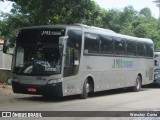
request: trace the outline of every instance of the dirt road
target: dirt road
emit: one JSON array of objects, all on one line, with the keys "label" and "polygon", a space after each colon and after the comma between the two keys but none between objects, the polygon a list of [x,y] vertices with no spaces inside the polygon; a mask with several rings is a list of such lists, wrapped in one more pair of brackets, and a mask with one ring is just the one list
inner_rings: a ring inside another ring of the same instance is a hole
[{"label": "dirt road", "polygon": [[[70,96],[62,98],[47,98],[40,96],[33,95],[19,94],[14,94],[11,89],[11,86],[6,86],[4,89],[2,85],[0,87],[0,111],[158,111],[160,110],[160,106],[159,102],[160,98],[159,92],[160,94],[160,88],[151,86],[143,88],[141,91],[137,92],[132,92],[125,89],[109,90],[110,91],[99,92],[89,96],[89,98],[84,100],[85,99],[79,99],[79,96]],[[66,119],[69,120],[77,120],[77,118],[69,118],[71,119]],[[109,120],[107,119],[103,118],[105,119],[103,120]],[[155,120],[155,118],[151,120]],[[91,118],[87,118],[87,120],[89,119]],[[158,120],[157,117],[156,120]],[[149,120],[151,119],[146,119]]]}]

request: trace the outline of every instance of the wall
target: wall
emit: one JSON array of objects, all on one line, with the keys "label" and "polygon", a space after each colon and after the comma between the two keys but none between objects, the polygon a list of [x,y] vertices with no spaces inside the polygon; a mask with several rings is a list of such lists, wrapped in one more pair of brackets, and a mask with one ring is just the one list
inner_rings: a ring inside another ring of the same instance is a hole
[{"label": "wall", "polygon": [[10,70],[11,69],[12,59],[12,55],[6,54],[3,53],[3,47],[4,46],[0,45],[0,69],[5,69]]},{"label": "wall", "polygon": [[10,78],[11,67],[12,61],[12,55],[4,54],[3,51],[3,47],[4,46],[0,45],[0,83],[5,82],[3,81],[7,82],[8,78]]}]

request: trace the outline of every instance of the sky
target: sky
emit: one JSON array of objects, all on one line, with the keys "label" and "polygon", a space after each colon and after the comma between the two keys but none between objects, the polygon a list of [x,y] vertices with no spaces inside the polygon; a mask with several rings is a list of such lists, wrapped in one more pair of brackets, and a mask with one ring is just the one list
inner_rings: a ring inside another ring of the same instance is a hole
[{"label": "sky", "polygon": [[131,5],[132,5],[135,10],[139,11],[144,8],[146,7],[150,8],[151,12],[152,12],[152,16],[155,16],[153,17],[158,18],[159,16],[159,9],[153,1],[156,1],[154,0],[94,0],[99,6],[107,10],[113,9],[112,8],[121,10],[125,7]]},{"label": "sky", "polygon": [[[159,9],[153,1],[156,1],[154,0],[94,0],[100,7],[105,9],[108,10],[112,9],[112,8],[121,10],[125,7],[131,5],[133,6],[135,10],[139,11],[144,8],[146,7],[150,8],[151,12],[152,12],[152,16],[155,16],[153,17],[158,18],[159,16]],[[11,8],[12,4],[12,3],[5,0],[5,2],[0,2],[0,13],[1,11],[5,12],[9,12]]]}]

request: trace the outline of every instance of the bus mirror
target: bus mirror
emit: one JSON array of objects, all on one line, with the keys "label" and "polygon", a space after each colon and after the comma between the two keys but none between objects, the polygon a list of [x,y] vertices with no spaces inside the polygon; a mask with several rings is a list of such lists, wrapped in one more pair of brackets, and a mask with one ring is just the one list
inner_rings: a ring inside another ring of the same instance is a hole
[{"label": "bus mirror", "polygon": [[3,53],[8,54],[9,54],[13,55],[14,53],[14,43],[11,43],[10,40],[5,40],[4,42],[3,49]]},{"label": "bus mirror", "polygon": [[59,51],[62,52],[63,52],[64,48],[66,44],[66,42],[68,38],[68,36],[63,36],[59,38]]}]

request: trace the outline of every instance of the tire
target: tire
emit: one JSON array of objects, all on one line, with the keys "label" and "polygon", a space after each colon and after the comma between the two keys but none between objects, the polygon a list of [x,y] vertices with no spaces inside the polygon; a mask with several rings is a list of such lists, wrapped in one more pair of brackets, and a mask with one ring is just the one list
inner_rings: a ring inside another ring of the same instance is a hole
[{"label": "tire", "polygon": [[90,90],[89,91],[90,87],[90,86],[88,82],[88,79],[86,79],[83,85],[83,89],[81,90],[83,90],[81,95],[79,96],[83,99],[86,99],[88,96],[88,94]]},{"label": "tire", "polygon": [[140,76],[137,76],[135,86],[131,89],[135,92],[142,90],[141,89],[142,82]]}]

